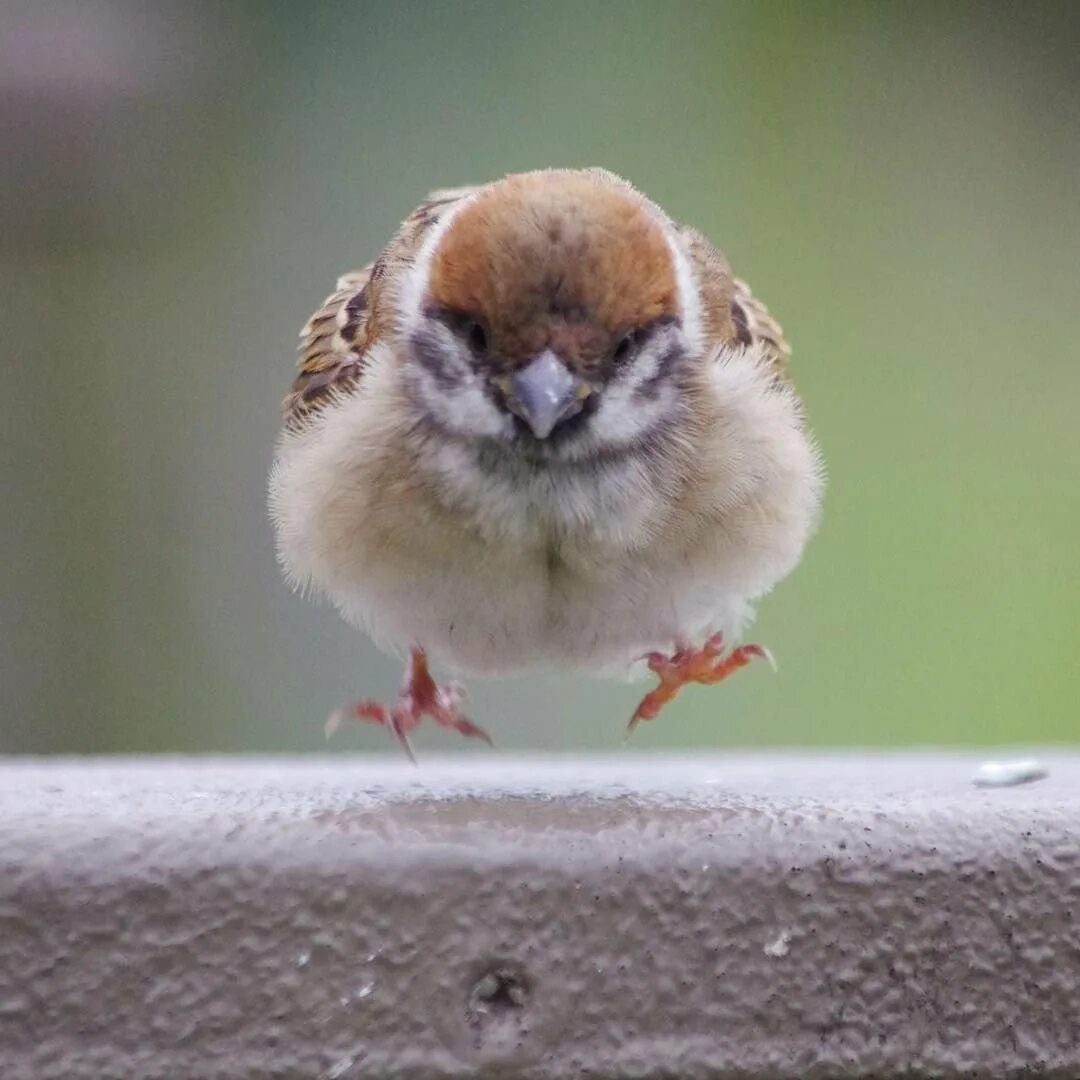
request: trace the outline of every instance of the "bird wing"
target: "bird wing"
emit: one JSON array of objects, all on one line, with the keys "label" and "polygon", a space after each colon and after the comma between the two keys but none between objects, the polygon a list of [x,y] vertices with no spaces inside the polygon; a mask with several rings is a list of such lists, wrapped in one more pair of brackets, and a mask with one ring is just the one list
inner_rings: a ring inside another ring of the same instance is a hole
[{"label": "bird wing", "polygon": [[710,353],[717,345],[735,343],[746,345],[759,344],[779,374],[785,371],[791,355],[791,349],[780,325],[762,302],[755,297],[746,281],[733,277],[725,257],[697,230],[684,227],[680,229],[698,285],[703,307],[703,324]]},{"label": "bird wing", "polygon": [[743,344],[761,343],[777,368],[782,371],[786,369],[791,353],[791,348],[780,325],[764,304],[754,296],[748,284],[743,279],[733,278],[733,293],[731,305],[731,315],[736,331],[736,339]]},{"label": "bird wing", "polygon": [[287,425],[297,424],[324,405],[336,392],[347,388],[360,378],[362,370],[363,346],[370,315],[370,285],[374,263],[339,277],[336,289],[307,321],[300,335],[298,374],[282,404],[283,417]]},{"label": "bird wing", "polygon": [[300,334],[298,372],[281,406],[285,426],[298,426],[328,403],[336,394],[353,386],[362,377],[366,352],[393,321],[397,286],[403,271],[413,264],[426,233],[451,207],[477,190],[476,186],[433,191],[403,222],[393,239],[375,262],[339,277],[335,290],[306,322]]}]

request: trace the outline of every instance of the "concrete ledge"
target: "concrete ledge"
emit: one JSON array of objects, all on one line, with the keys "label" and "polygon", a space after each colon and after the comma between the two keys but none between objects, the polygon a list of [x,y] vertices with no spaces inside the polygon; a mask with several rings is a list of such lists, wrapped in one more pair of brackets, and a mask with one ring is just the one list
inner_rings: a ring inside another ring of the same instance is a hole
[{"label": "concrete ledge", "polygon": [[474,755],[420,766],[343,759],[10,761],[0,764],[0,1075],[5,1080],[232,1077],[798,1078],[837,1077],[1080,1077],[1080,755],[1044,755],[1050,778],[1019,788],[982,790],[970,783],[977,759],[957,756],[731,756],[659,761],[631,754],[598,761]]}]

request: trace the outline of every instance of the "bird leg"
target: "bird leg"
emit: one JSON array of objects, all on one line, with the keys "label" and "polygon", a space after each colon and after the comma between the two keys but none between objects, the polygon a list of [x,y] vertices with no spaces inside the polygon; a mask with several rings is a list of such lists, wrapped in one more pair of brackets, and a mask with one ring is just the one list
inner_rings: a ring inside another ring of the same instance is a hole
[{"label": "bird leg", "polygon": [[408,733],[419,725],[423,716],[427,715],[439,725],[456,731],[466,737],[476,737],[493,746],[492,741],[483,729],[466,718],[461,710],[465,692],[459,683],[452,682],[443,687],[436,683],[430,673],[425,653],[420,647],[413,647],[410,651],[402,687],[395,705],[391,708],[372,700],[362,700],[347,708],[336,710],[327,720],[326,733],[329,738],[344,720],[370,721],[387,727],[401,746],[409,760],[416,763]]},{"label": "bird leg", "polygon": [[652,671],[659,677],[659,685],[643,697],[630,720],[627,729],[627,738],[641,721],[654,719],[665,704],[671,701],[687,683],[713,684],[721,681],[757,657],[766,659],[775,670],[776,665],[770,652],[762,646],[754,644],[739,646],[723,657],[723,634],[717,633],[709,637],[699,650],[681,643],[670,657],[658,652],[650,652],[643,657]]}]

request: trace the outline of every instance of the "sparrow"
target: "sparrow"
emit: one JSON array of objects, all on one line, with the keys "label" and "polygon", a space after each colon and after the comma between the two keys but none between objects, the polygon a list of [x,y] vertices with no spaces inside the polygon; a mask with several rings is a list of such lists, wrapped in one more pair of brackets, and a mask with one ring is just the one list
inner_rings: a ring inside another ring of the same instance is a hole
[{"label": "sparrow", "polygon": [[677,223],[629,183],[602,168],[534,170],[477,186],[434,191],[408,216],[375,262],[345,275],[301,332],[299,371],[283,404],[283,423],[269,482],[269,501],[281,567],[292,586],[322,594],[379,646],[406,656],[405,682],[392,707],[365,699],[331,716],[330,729],[346,716],[385,725],[412,759],[409,735],[425,715],[465,736],[491,740],[465,713],[462,686],[435,682],[428,661],[476,675],[504,675],[540,667],[619,676],[652,670],[659,682],[634,711],[627,730],[656,716],[686,683],[717,683],[768,650],[737,642],[758,600],[795,567],[818,519],[824,469],[787,370],[790,350],[779,325],[702,233]]}]

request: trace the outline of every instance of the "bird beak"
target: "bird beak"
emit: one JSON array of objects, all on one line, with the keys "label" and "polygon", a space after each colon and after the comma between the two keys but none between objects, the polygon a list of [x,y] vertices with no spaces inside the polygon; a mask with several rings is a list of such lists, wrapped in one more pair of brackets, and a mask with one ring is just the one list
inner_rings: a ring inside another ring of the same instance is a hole
[{"label": "bird beak", "polygon": [[545,350],[506,380],[506,399],[508,408],[528,424],[537,439],[546,439],[560,422],[578,413],[591,392],[588,384],[571,372],[551,350]]}]

